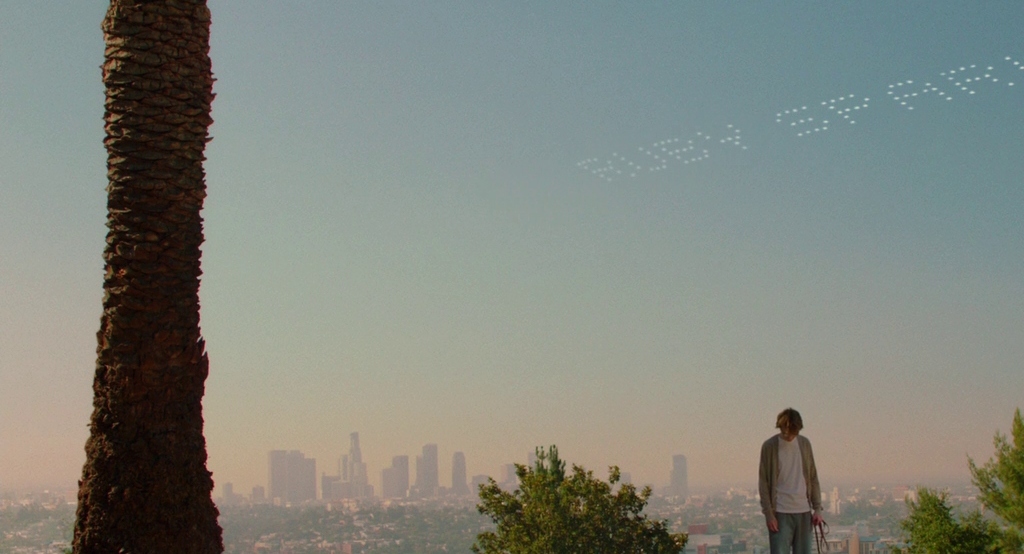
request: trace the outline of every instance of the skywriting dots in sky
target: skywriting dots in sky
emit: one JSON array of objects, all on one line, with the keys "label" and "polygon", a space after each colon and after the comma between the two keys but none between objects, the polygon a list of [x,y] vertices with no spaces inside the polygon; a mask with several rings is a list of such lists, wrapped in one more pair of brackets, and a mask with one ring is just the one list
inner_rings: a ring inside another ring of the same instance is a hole
[{"label": "skywriting dots in sky", "polygon": [[[869,121],[877,117],[880,110],[895,108],[912,112],[916,110],[943,105],[951,106],[982,93],[1013,90],[1016,80],[1024,79],[1024,63],[1011,56],[992,64],[969,64],[951,67],[926,80],[908,79],[888,84],[883,90],[885,94],[875,94],[890,99],[876,106],[872,101],[872,95],[847,92],[811,103],[801,103],[774,112],[776,128],[783,129],[787,135],[802,139],[824,136],[831,132],[856,126],[860,120]],[[708,161],[721,150],[746,150],[739,127],[730,123],[722,127],[716,135],[700,131],[688,136],[677,136],[600,157],[588,158],[577,162],[577,167],[605,181],[636,178],[677,167]]]},{"label": "skywriting dots in sky", "polygon": [[820,102],[820,106],[812,106],[810,111],[806,105],[796,108],[786,109],[776,115],[776,123],[788,125],[795,132],[797,137],[803,137],[827,131],[838,124],[855,124],[858,113],[862,110],[867,110],[870,105],[870,98],[866,97],[859,98],[852,94],[832,98]]},{"label": "skywriting dots in sky", "polygon": [[616,152],[605,158],[590,158],[578,162],[577,166],[608,182],[619,178],[634,178],[645,173],[664,171],[675,165],[687,165],[704,161],[708,159],[713,148],[725,146],[742,149],[748,148],[742,142],[741,130],[729,123],[718,138],[700,131],[688,137],[675,137],[655,142],[649,145],[637,147],[630,157]]}]

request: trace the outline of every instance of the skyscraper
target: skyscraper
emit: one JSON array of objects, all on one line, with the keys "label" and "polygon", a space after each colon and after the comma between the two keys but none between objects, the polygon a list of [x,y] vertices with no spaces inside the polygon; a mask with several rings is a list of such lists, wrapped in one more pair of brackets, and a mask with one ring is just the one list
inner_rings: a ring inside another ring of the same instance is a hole
[{"label": "skyscraper", "polygon": [[673,455],[673,466],[670,479],[669,495],[678,496],[685,498],[689,496],[687,470],[687,461],[685,455]]},{"label": "skyscraper", "polygon": [[316,461],[312,458],[306,458],[301,451],[289,451],[287,455],[287,501],[292,502],[301,502],[309,500],[316,500],[317,496],[316,475]]},{"label": "skyscraper", "polygon": [[422,455],[417,457],[416,462],[416,481],[415,488],[417,497],[424,498],[437,496],[439,485],[438,448],[436,444],[428,444],[423,446]]},{"label": "skyscraper", "polygon": [[268,452],[268,500],[272,501],[276,498],[280,499],[284,503],[287,498],[287,452],[283,450],[273,450]]},{"label": "skyscraper", "polygon": [[278,499],[280,503],[293,502],[299,502],[316,499],[316,466],[315,459],[307,458],[299,451],[272,450],[268,454],[268,486],[271,500]]},{"label": "skyscraper", "polygon": [[467,476],[465,456],[463,452],[455,452],[452,461],[452,479],[451,490],[453,495],[458,496],[466,496],[470,495],[470,490],[467,483]]},{"label": "skyscraper", "polygon": [[368,483],[368,473],[366,464],[362,460],[361,451],[358,432],[351,432],[350,437],[350,446],[348,454],[342,456],[338,462],[338,476],[323,476],[322,498],[328,500],[355,498],[369,498],[374,496],[373,486]]},{"label": "skyscraper", "polygon": [[[350,435],[350,448],[348,457],[349,463],[349,480],[357,491],[362,491],[368,483],[368,475],[366,465],[362,460],[358,432],[352,432]],[[357,494],[357,496],[365,496],[362,494]]]},{"label": "skyscraper", "polygon": [[393,457],[391,467],[385,468],[382,472],[382,498],[406,498],[409,487],[409,457],[404,455]]}]

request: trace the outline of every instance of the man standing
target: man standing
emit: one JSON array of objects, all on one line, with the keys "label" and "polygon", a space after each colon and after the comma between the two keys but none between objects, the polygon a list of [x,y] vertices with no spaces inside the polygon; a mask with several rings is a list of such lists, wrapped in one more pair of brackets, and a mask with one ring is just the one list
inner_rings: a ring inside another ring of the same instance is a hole
[{"label": "man standing", "polygon": [[811,554],[813,527],[822,522],[820,486],[810,442],[807,438],[798,434],[803,427],[801,415],[792,408],[787,408],[777,415],[776,426],[781,432],[762,443],[759,473],[759,495],[769,534],[771,554]]}]

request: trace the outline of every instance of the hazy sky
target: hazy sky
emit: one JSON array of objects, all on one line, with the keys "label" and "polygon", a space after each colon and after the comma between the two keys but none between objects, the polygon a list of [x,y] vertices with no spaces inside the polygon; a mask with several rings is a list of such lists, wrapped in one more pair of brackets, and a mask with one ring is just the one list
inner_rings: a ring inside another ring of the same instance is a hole
[{"label": "hazy sky", "polygon": [[[521,460],[537,445],[557,444],[565,457],[598,472],[616,463],[639,483],[667,484],[673,453],[688,456],[691,486],[754,483],[760,442],[772,434],[775,413],[790,405],[802,411],[824,485],[856,481],[927,483],[968,477],[967,456],[988,459],[995,430],[1008,431],[1014,409],[1024,404],[1024,57],[1021,2],[465,2],[213,1],[212,58],[217,83],[207,169],[201,320],[212,364],[204,404],[210,470],[241,492],[266,483],[266,452],[299,448],[330,473],[358,430],[373,484],[395,454],[415,456],[428,441],[439,445],[442,485],[448,486],[452,452],[465,451],[469,473],[499,475],[501,464]],[[8,0],[0,4],[0,490],[37,485],[74,485],[83,462],[101,304],[106,188],[101,74],[103,1],[95,0]]]}]

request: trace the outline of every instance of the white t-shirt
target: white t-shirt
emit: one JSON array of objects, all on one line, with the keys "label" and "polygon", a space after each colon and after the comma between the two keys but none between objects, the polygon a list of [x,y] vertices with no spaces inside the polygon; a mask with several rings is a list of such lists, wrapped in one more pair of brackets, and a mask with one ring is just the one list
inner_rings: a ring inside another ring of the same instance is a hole
[{"label": "white t-shirt", "polygon": [[780,471],[777,482],[776,513],[804,513],[811,510],[807,496],[807,485],[803,475],[802,458],[798,440],[788,441],[780,437],[778,454]]}]

